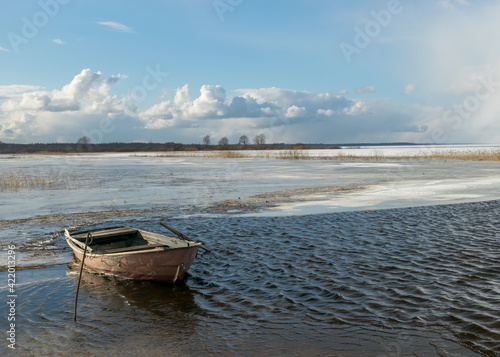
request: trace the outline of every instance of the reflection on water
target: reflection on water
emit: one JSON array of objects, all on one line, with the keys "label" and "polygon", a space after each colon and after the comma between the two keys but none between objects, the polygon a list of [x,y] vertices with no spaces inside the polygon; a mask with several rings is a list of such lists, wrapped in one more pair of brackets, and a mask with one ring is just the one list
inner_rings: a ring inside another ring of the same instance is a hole
[{"label": "reflection on water", "polygon": [[[200,314],[202,313],[195,302],[193,291],[183,282],[176,284],[163,284],[145,281],[139,281],[88,272],[84,269],[82,272],[81,287],[85,286],[92,291],[92,294],[98,294],[106,296],[110,299],[124,300],[127,305],[137,307],[162,317],[169,316],[173,313]],[[74,280],[77,285],[80,269],[80,263],[73,255],[67,265],[67,269],[66,274]]]},{"label": "reflection on water", "polygon": [[[84,273],[79,299],[78,322],[73,322],[73,305],[78,270],[68,266],[20,272],[18,289],[19,299],[18,355],[52,355],[197,356],[201,355],[248,356],[420,356],[479,355],[494,356],[500,354],[500,325],[498,321],[500,301],[500,201],[481,203],[280,218],[246,218],[238,217],[189,219],[172,222],[195,240],[202,240],[215,251],[198,255],[184,284],[170,285],[134,281]],[[0,349],[3,355],[9,354],[4,344]],[[146,228],[149,224],[139,223],[137,228]]]}]

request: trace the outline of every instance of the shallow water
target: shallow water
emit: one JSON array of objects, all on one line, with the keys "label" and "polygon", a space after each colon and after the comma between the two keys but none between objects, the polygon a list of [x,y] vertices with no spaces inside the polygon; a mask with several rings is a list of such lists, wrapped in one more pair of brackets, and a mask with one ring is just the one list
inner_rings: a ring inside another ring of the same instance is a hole
[{"label": "shallow water", "polygon": [[[382,207],[386,201],[400,202],[399,206],[415,206],[416,200],[434,204],[479,201],[490,199],[500,199],[500,176],[497,162],[478,161],[474,162],[454,160],[387,160],[375,162],[345,162],[334,160],[285,160],[248,158],[228,159],[224,158],[138,157],[128,154],[113,154],[60,155],[21,155],[14,158],[0,160],[0,220],[22,219],[45,215],[152,208],[173,208],[205,207],[224,200],[244,198],[259,194],[289,189],[356,185],[369,187],[369,191],[352,192],[341,197],[334,196],[334,202],[322,208],[323,213],[353,209],[365,209]],[[30,186],[14,190],[8,189],[2,190],[2,180],[5,176],[22,178],[32,176],[43,179],[55,179],[55,188]],[[303,210],[295,210],[292,214],[309,213]],[[5,240],[0,231],[0,243]]]},{"label": "shallow water", "polygon": [[[0,346],[0,355],[32,356],[65,355],[182,356],[216,355],[231,356],[467,356],[500,354],[500,265],[500,200],[477,203],[289,217],[233,217],[177,219],[169,223],[213,249],[213,253],[199,253],[184,284],[173,286],[117,279],[85,273],[80,293],[77,324],[73,322],[73,302],[77,276],[71,265],[60,265],[52,268],[20,271],[17,277],[17,350],[9,351],[5,340]],[[136,222],[134,226],[162,232],[161,228],[145,222]],[[7,296],[5,271],[0,276],[1,296]],[[6,316],[6,306],[2,304],[1,316]]]}]

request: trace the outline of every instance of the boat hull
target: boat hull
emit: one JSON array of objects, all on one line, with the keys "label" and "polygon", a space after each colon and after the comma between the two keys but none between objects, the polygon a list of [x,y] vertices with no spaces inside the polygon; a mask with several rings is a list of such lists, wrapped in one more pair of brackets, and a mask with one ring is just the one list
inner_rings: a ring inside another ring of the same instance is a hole
[{"label": "boat hull", "polygon": [[[189,269],[195,258],[198,248],[197,246],[193,246],[184,248],[161,250],[123,254],[100,254],[87,252],[84,262],[84,267],[88,270],[100,273],[109,274],[126,278],[144,280],[148,280],[169,283],[174,283],[182,279]],[[83,252],[68,241],[77,259],[81,261],[83,257]]]}]

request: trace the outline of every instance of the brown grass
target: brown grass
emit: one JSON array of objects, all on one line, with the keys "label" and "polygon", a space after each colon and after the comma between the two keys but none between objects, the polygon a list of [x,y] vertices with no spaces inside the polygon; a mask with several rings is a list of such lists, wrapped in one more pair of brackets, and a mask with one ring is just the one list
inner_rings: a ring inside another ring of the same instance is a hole
[{"label": "brown grass", "polygon": [[76,189],[84,185],[84,182],[74,174],[56,169],[52,169],[47,171],[42,171],[38,169],[23,168],[19,168],[15,170],[9,170],[0,174],[0,191],[41,190]]},{"label": "brown grass", "polygon": [[[309,155],[306,150],[298,149],[288,149],[282,150],[269,152],[265,151],[260,152],[255,158],[280,159],[291,160],[295,160],[310,159]],[[255,156],[246,155],[244,151],[222,151],[214,153],[215,155],[209,157],[234,158],[251,158]]]},{"label": "brown grass", "polygon": [[284,150],[280,151],[276,157],[277,159],[294,160],[299,160],[310,159],[309,153],[307,151],[300,149],[286,149],[288,150]]},{"label": "brown grass", "polygon": [[404,156],[386,156],[379,152],[375,151],[373,155],[353,155],[340,152],[336,156],[326,157],[322,158],[325,159],[347,161],[369,161],[392,160],[430,159],[455,160],[484,161],[500,161],[500,149],[471,149],[469,150],[460,152],[452,150],[442,151],[438,150],[427,152],[419,152],[412,155]]},{"label": "brown grass", "polygon": [[500,161],[500,149],[472,149],[462,152],[450,151],[432,152],[427,155],[423,155],[423,158],[440,159],[464,160],[483,161]]},{"label": "brown grass", "polygon": [[214,152],[208,157],[232,158],[243,158],[247,157],[243,152],[239,151],[217,151],[219,152]]},{"label": "brown grass", "polygon": [[347,154],[343,152],[338,152],[336,156],[332,156],[324,159],[338,160],[343,161],[370,160],[376,161],[390,159],[397,159],[397,157],[394,157],[384,156],[378,151],[376,149],[372,155],[366,155],[362,156],[353,154]]},{"label": "brown grass", "polygon": [[[358,161],[406,160],[421,159],[463,160],[478,161],[500,161],[500,148],[496,149],[472,149],[465,151],[459,151],[449,150],[445,151],[437,150],[426,152],[422,151],[413,153],[409,155],[393,156],[385,155],[379,150],[374,150],[372,154],[366,155],[356,155],[355,150],[339,151],[334,155],[330,156],[313,156],[306,150],[294,148],[290,149],[267,151],[260,151],[256,156],[247,155],[245,151],[236,151],[232,150],[224,151],[210,151],[195,153],[194,152],[182,154],[174,153],[160,153],[154,157],[194,157],[217,158],[245,158],[268,159],[303,160],[310,160],[314,159],[319,160]],[[141,157],[146,155],[131,155]]]}]

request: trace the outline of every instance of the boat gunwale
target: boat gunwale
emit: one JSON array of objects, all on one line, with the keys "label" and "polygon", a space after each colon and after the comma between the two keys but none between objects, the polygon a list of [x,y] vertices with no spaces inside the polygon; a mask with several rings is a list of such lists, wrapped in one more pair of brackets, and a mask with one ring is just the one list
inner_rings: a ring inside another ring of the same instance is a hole
[{"label": "boat gunwale", "polygon": [[[148,253],[175,250],[188,249],[201,246],[202,243],[191,241],[183,241],[183,240],[156,233],[138,229],[134,229],[138,232],[150,233],[162,236],[173,240],[177,240],[185,243],[185,246],[176,247],[172,247],[166,244],[158,245],[153,244],[141,245],[137,245],[138,249],[134,250],[119,252],[113,252],[107,253],[106,250],[100,250],[87,246],[87,254],[90,254],[94,256],[106,256],[106,257]],[[72,249],[73,251],[77,250],[78,252],[83,254],[84,250],[84,244],[78,239],[73,237],[71,233],[65,228],[65,237],[68,244]],[[80,232],[78,234],[100,231],[108,230],[108,228],[103,229],[91,230]],[[111,227],[109,229],[123,228],[123,226]],[[150,246],[152,248],[144,248]]]}]

